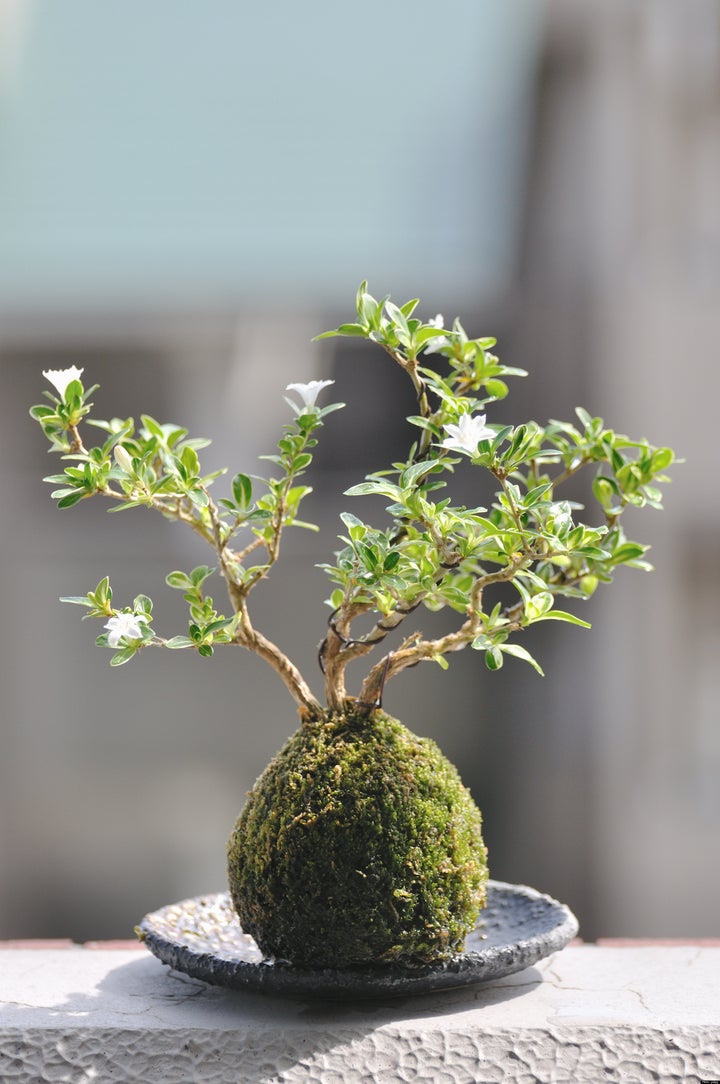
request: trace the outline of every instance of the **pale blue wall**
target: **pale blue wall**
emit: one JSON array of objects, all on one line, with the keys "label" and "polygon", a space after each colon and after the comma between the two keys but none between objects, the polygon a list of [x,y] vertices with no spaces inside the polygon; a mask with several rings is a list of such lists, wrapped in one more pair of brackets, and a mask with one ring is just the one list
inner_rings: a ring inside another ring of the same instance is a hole
[{"label": "pale blue wall", "polygon": [[502,288],[511,266],[540,7],[532,0],[406,0],[365,0],[362,4],[323,0],[247,4],[230,0],[29,0],[13,76],[0,101],[0,307],[153,302],[183,298],[224,301],[292,290],[345,299],[364,274],[402,294],[405,288],[472,296]]}]

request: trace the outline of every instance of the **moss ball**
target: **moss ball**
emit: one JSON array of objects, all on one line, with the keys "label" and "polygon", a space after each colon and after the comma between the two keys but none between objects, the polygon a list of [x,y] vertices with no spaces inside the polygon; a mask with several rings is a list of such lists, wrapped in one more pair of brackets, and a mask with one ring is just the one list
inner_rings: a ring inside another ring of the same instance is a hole
[{"label": "moss ball", "polygon": [[461,948],[485,901],[488,872],[479,811],[455,769],[431,740],[415,736],[397,720],[377,710],[370,714],[326,714],[301,726],[256,782],[228,843],[229,889],[243,929],[252,935],[264,953],[310,969],[394,962],[410,966],[437,960]]}]

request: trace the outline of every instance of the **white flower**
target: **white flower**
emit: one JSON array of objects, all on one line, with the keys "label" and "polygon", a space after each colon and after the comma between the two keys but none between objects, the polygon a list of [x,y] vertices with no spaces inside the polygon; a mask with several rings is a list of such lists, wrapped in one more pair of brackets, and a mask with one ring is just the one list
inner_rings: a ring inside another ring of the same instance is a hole
[{"label": "white flower", "polygon": [[444,328],[444,321],[443,316],[440,312],[434,317],[427,321],[427,326],[438,328]]},{"label": "white flower", "polygon": [[334,380],[316,380],[306,383],[292,383],[287,386],[286,390],[295,391],[301,396],[303,411],[310,411],[315,409],[315,405],[318,394],[326,387],[333,384]]},{"label": "white flower", "polygon": [[61,399],[64,399],[67,388],[70,383],[75,380],[79,380],[84,370],[75,366],[61,370],[49,370],[43,371],[43,375],[56,389]]},{"label": "white flower", "polygon": [[448,424],[443,426],[449,435],[440,445],[447,448],[468,453],[472,456],[476,456],[478,443],[482,440],[494,438],[495,432],[486,425],[486,415],[480,415],[473,417],[468,414],[462,414],[457,424]]},{"label": "white flower", "polygon": [[135,614],[129,613],[121,613],[110,618],[103,627],[109,630],[108,643],[111,648],[118,648],[122,639],[129,640],[143,639],[143,631]]},{"label": "white flower", "polygon": [[117,464],[124,472],[131,475],[135,474],[132,458],[126,449],[121,445],[116,445],[114,449],[114,457]]}]

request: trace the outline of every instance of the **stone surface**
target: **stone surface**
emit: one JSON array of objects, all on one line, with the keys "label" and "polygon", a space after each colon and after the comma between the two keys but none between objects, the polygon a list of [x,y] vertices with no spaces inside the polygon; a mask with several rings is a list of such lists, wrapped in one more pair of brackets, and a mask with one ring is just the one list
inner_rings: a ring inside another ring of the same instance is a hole
[{"label": "stone surface", "polygon": [[487,902],[473,931],[467,936],[465,950],[442,962],[407,968],[399,964],[341,969],[306,970],[263,956],[255,941],[242,931],[228,893],[198,897],[172,904],[143,918],[137,932],[158,958],[176,970],[211,983],[232,988],[301,996],[318,996],[347,999],[388,997],[444,990],[502,977],[523,970],[564,947],[577,934],[578,921],[565,905],[529,887],[489,881]]},{"label": "stone surface", "polygon": [[622,948],[573,946],[525,971],[480,987],[388,1002],[338,1005],[228,991],[173,973],[150,956],[135,950],[0,950],[0,1080],[5,1084],[92,1084],[196,1084],[312,1084],[420,1082],[447,1084],[495,1081],[586,1084],[720,1080],[720,948],[691,946]]}]

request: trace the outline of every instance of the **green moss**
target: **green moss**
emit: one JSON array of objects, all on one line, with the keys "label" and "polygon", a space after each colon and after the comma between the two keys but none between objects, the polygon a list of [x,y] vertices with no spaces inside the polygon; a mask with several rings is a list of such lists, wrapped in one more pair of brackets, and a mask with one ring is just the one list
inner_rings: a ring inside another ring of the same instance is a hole
[{"label": "green moss", "polygon": [[305,723],[292,737],[255,784],[228,844],[230,891],[243,928],[251,933],[265,953],[308,967],[343,967],[361,963],[398,961],[409,965],[434,960],[460,949],[485,900],[487,875],[486,853],[481,836],[481,815],[456,770],[432,741],[412,735],[400,722],[378,711],[368,715],[333,715]]}]

